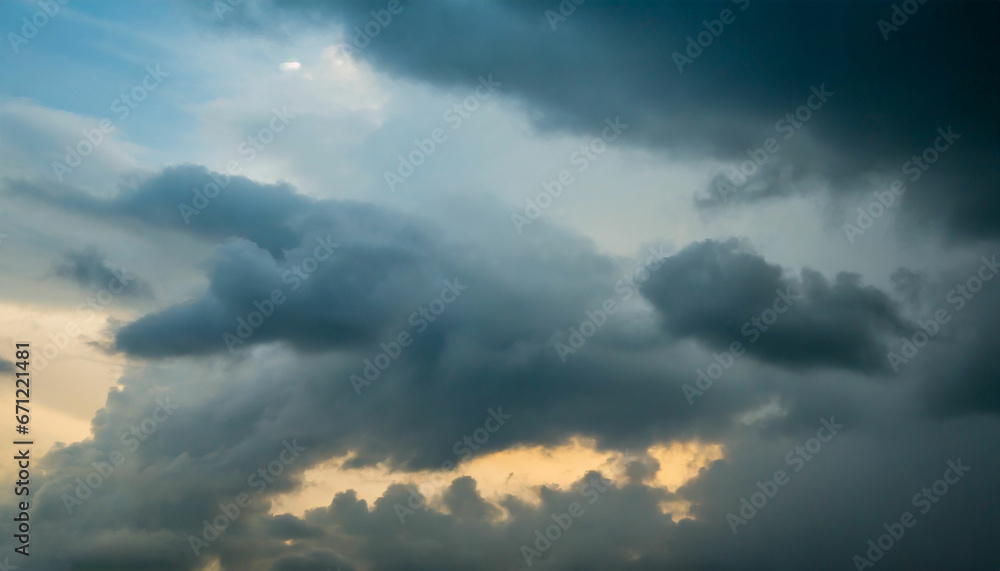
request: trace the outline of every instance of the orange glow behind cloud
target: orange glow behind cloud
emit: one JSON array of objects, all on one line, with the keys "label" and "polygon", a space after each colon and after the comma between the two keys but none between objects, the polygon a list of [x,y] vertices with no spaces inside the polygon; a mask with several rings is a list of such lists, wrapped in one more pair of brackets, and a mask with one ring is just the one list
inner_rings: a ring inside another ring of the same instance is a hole
[{"label": "orange glow behind cloud", "polygon": [[[470,476],[476,480],[479,493],[486,499],[494,502],[508,494],[529,502],[537,502],[537,491],[541,485],[566,489],[590,470],[598,470],[611,479],[621,483],[624,474],[615,475],[611,468],[618,454],[610,451],[597,451],[594,441],[575,437],[567,443],[554,447],[523,447],[475,457],[449,472],[427,471],[406,474],[392,473],[383,465],[354,470],[342,469],[343,458],[335,459],[305,472],[303,488],[274,499],[271,513],[290,513],[301,516],[308,509],[329,505],[335,494],[352,489],[371,506],[392,483],[412,483],[428,498],[438,497],[455,477]],[[659,462],[660,468],[651,484],[673,491],[696,476],[699,470],[723,456],[722,446],[689,441],[651,447],[648,454]],[[687,504],[675,503],[660,507],[682,517],[687,516]]]}]

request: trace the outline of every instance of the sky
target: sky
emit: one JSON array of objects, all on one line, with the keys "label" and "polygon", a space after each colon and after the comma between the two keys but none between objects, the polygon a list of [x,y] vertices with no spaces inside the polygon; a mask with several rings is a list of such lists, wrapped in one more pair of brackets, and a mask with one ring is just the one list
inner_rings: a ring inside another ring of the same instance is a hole
[{"label": "sky", "polygon": [[999,3],[954,0],[837,2],[756,0],[682,2],[383,0],[339,2],[272,0],[162,1],[2,0],[0,9],[0,357],[4,408],[26,397],[29,420],[7,419],[4,449],[0,570],[202,571],[569,570],[996,569],[1000,561],[1000,399],[998,355],[1000,274],[1000,84]]}]

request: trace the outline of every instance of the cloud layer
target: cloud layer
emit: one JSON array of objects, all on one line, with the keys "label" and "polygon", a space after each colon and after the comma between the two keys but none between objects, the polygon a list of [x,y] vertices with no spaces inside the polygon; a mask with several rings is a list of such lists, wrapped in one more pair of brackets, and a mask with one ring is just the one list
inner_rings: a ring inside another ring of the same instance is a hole
[{"label": "cloud layer", "polygon": [[[180,29],[173,82],[159,103],[204,123],[223,155],[257,130],[260,110],[288,102],[297,122],[240,175],[219,173],[210,156],[138,164],[127,126],[116,133],[113,161],[90,161],[82,178],[55,182],[27,158],[51,155],[48,132],[76,135],[90,121],[17,93],[0,116],[31,144],[3,165],[0,223],[32,215],[1,248],[22,256],[1,275],[3,300],[64,324],[64,294],[110,287],[125,271],[112,259],[148,260],[121,293],[132,314],[92,308],[108,322],[90,343],[124,366],[84,440],[57,445],[32,463],[32,562],[37,569],[277,571],[475,569],[630,570],[861,569],[860,557],[887,569],[977,569],[995,566],[1000,395],[997,365],[1000,203],[997,198],[998,4],[994,2],[574,2],[260,2],[185,5],[176,15],[208,16]],[[555,167],[506,150],[513,140],[567,159],[615,118],[629,124],[627,137],[539,216],[522,233],[511,227],[512,196],[538,196]],[[483,75],[502,83],[480,125],[464,128],[398,193],[385,193],[381,165],[443,120],[440,112],[471,93]],[[584,442],[607,463],[580,469],[569,458],[554,481],[512,492],[461,471],[480,459],[494,461],[508,484],[546,471],[521,459],[537,453],[558,464],[561,445]],[[895,178],[906,184],[879,234],[848,254],[825,243],[857,205],[879,200]],[[597,228],[622,233],[667,193],[682,193],[692,219],[653,227],[656,239],[634,241],[634,256],[617,256]],[[341,487],[303,512],[279,513],[289,496],[314,498],[310,477],[359,477],[368,470],[394,482],[376,495]],[[167,115],[150,119],[159,138],[191,142],[198,130]],[[916,232],[935,245],[919,267],[893,263]],[[789,213],[809,211],[830,223],[804,240]],[[655,451],[675,445],[695,450],[689,463],[662,466]],[[662,180],[664,164],[683,166],[702,186]],[[565,212],[589,199],[594,206],[570,230]],[[691,230],[713,216],[723,232]],[[918,523],[891,538],[907,511]],[[106,256],[125,233],[138,239]],[[440,484],[431,492],[415,490],[431,477]],[[730,177],[741,168],[755,170],[744,182]],[[461,182],[473,169],[483,188]],[[70,381],[49,376],[45,391]],[[271,57],[276,79],[260,74]],[[229,72],[230,84],[206,79]],[[15,370],[0,356],[0,373]]]}]

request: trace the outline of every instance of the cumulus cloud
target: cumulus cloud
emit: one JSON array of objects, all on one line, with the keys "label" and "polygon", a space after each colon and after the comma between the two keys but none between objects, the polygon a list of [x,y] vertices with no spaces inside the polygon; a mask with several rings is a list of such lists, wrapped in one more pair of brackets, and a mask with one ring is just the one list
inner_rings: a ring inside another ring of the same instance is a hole
[{"label": "cumulus cloud", "polygon": [[[510,228],[511,205],[478,188],[399,198],[398,202],[331,200],[343,179],[319,177],[309,184],[334,190],[308,195],[288,182],[266,183],[188,163],[156,169],[110,184],[58,183],[21,171],[4,185],[19,203],[104,225],[173,236],[196,254],[177,262],[199,275],[175,288],[156,286],[162,303],[110,329],[110,345],[130,361],[81,441],[51,448],[32,475],[32,554],[39,569],[306,570],[486,569],[620,570],[845,569],[907,511],[918,519],[880,560],[887,569],[978,569],[998,560],[996,530],[1000,395],[995,380],[1000,288],[986,276],[1000,267],[989,257],[997,235],[996,146],[995,2],[926,3],[886,42],[875,22],[892,16],[892,4],[723,2],[613,4],[585,1],[552,29],[545,5],[518,2],[406,4],[355,57],[385,74],[386,98],[396,77],[451,89],[491,73],[540,134],[593,134],[606,116],[630,123],[621,161],[687,160],[715,179],[772,135],[782,146],[730,202],[744,209],[825,188],[840,200],[868,193],[934,140],[936,128],[952,125],[962,138],[904,195],[901,220],[963,239],[944,270],[886,267],[874,272],[825,271],[787,262],[780,243],[763,254],[727,234],[692,242],[687,228],[662,228],[676,243],[644,244],[635,261],[610,254],[587,237],[555,224],[557,205],[522,234]],[[475,453],[493,460],[585,439],[603,456],[627,451],[633,459],[609,482],[596,470],[565,470],[561,480],[506,495],[445,466],[469,461],[459,446],[500,409],[508,418]],[[348,43],[385,2],[355,3],[255,2],[233,7],[215,24],[236,34],[277,38],[305,23]],[[342,471],[379,468],[396,479],[376,498],[343,489],[302,514],[275,513],[281,498],[310,490],[309,475],[332,464]],[[84,288],[101,287],[117,270],[97,248],[58,253],[53,273]],[[693,403],[682,389],[735,341],[746,351]],[[737,17],[680,72],[673,56],[726,8]],[[719,452],[701,465],[662,466],[654,450],[693,441]],[[787,140],[775,125],[823,85],[834,94]],[[424,497],[407,482],[430,473],[448,482]],[[723,208],[710,189],[690,189],[704,210]],[[196,550],[191,541],[221,519],[226,529]],[[972,467],[941,493],[949,461]],[[380,142],[397,136],[379,121],[365,121]],[[131,297],[152,299],[150,283],[137,279]],[[940,497],[925,510],[914,500],[929,489]],[[557,346],[581,340],[567,360]],[[11,519],[13,502],[4,502],[0,517]],[[351,102],[333,113],[363,112]],[[440,153],[441,169],[460,161]]]},{"label": "cumulus cloud", "polygon": [[[804,565],[823,550],[826,568],[839,568],[880,524],[907,508],[909,496],[889,497],[894,481],[876,476],[858,489],[854,470],[883,475],[884,457],[907,465],[914,494],[947,458],[962,455],[987,475],[997,460],[961,443],[997,422],[967,414],[984,409],[980,397],[951,382],[945,385],[965,400],[951,399],[949,439],[911,455],[932,438],[934,422],[896,402],[922,402],[929,386],[918,365],[902,371],[898,383],[884,384],[885,371],[870,361],[909,321],[890,295],[847,275],[831,280],[809,271],[796,274],[763,260],[734,240],[699,242],[662,259],[638,290],[652,308],[626,303],[569,361],[562,363],[553,347],[555,338],[612,295],[625,269],[616,259],[596,253],[592,244],[550,225],[522,241],[496,241],[497,227],[509,233],[500,205],[457,196],[429,217],[416,218],[379,207],[301,197],[286,185],[263,185],[235,177],[228,200],[214,203],[213,224],[169,226],[200,239],[226,236],[208,270],[209,284],[201,297],[142,316],[118,331],[118,347],[138,357],[187,356],[189,362],[169,360],[126,376],[93,421],[93,439],[55,450],[45,458],[37,511],[49,559],[83,567],[199,569],[217,556],[225,567],[303,569],[339,564],[342,568],[519,567],[525,561],[521,547],[582,496],[589,474],[569,490],[541,489],[539,504],[520,497],[488,501],[470,478],[460,478],[401,525],[394,505],[411,497],[403,487],[391,487],[371,508],[350,491],[302,517],[268,515],[273,496],[299,489],[306,469],[343,456],[346,469],[383,463],[400,471],[435,469],[456,458],[452,443],[481,425],[486,410],[500,405],[513,418],[489,440],[489,454],[533,444],[556,445],[578,435],[591,436],[601,449],[635,450],[692,436],[724,444],[727,456],[678,491],[652,485],[653,466],[631,469],[629,482],[611,486],[542,558],[557,569],[734,567],[777,549],[788,566]],[[811,435],[823,415],[833,415],[856,432],[801,476],[734,540],[724,516],[762,479],[787,466],[786,453]],[[680,391],[720,344],[742,336],[742,322],[773,303],[776,289],[793,286],[804,296],[768,331],[784,341],[768,346],[764,334],[732,377],[692,407]],[[164,226],[163,208],[174,200],[162,178],[175,181],[180,169],[167,169],[120,197],[102,200],[46,196],[43,200],[94,217],[118,216],[141,225]],[[306,449],[201,556],[194,556],[187,539],[248,487],[248,477],[274,460],[289,440]],[[123,446],[122,436],[151,415],[163,397],[178,407],[85,502],[67,515],[64,500],[88,474]],[[980,502],[960,527],[942,523],[988,480],[971,480],[925,529],[949,542],[981,536],[994,507]],[[287,299],[248,340],[236,359],[228,355],[221,335],[271,289],[287,287]],[[407,317],[439,294],[445,276],[457,276],[469,288],[419,335]],[[403,329],[415,339],[359,396],[350,380]],[[293,292],[280,275],[323,250],[317,239],[329,236],[339,244]],[[851,530],[789,547],[803,517]],[[284,196],[298,208],[241,218],[243,191],[265,204]],[[894,553],[902,561],[954,561],[914,540]],[[876,497],[879,516],[862,522],[831,498],[848,496],[870,506]],[[695,519],[679,519],[659,507],[679,499],[691,503]],[[277,235],[289,239],[278,257],[254,240],[275,245]],[[661,319],[661,332],[638,325],[644,313]],[[872,437],[879,440],[861,459],[845,460]],[[990,542],[983,540],[969,557],[989,558]],[[975,313],[961,331],[988,329]],[[453,212],[463,212],[460,241],[454,231]],[[788,343],[801,347],[799,359],[781,351]],[[743,419],[757,411],[774,409],[749,425]],[[710,547],[733,540],[731,555]],[[884,435],[885,417],[902,424]],[[188,167],[196,181],[212,174]]]},{"label": "cumulus cloud", "polygon": [[[997,466],[995,419],[967,417],[953,421],[943,433],[938,421],[901,414],[883,394],[863,412],[844,415],[843,386],[828,392],[832,379],[814,378],[810,384],[820,415],[807,411],[806,423],[779,418],[719,435],[728,453],[678,489],[665,489],[652,484],[659,466],[640,455],[614,484],[600,479],[613,474],[588,472],[564,490],[545,486],[524,497],[485,498],[471,478],[456,478],[435,497],[414,496],[408,486],[392,485],[371,505],[351,491],[336,494],[328,506],[307,511],[303,516],[267,514],[272,497],[300,485],[302,471],[329,455],[330,436],[307,436],[324,416],[345,416],[345,426],[371,416],[349,412],[357,403],[329,414],[331,402],[307,406],[330,390],[325,367],[290,356],[228,371],[225,381],[189,370],[147,371],[110,395],[107,406],[94,420],[94,440],[69,446],[46,457],[37,500],[41,563],[54,569],[80,567],[201,569],[217,556],[226,567],[316,569],[323,565],[378,569],[459,568],[516,569],[525,565],[524,545],[542,554],[531,562],[555,569],[684,569],[696,566],[766,569],[775,565],[841,569],[904,511],[916,512],[919,523],[891,552],[891,560],[925,569],[996,556],[989,523],[999,505],[989,490]],[[119,436],[152,412],[163,397],[173,399],[178,409],[156,429],[72,515],[66,514],[63,497],[115,449],[123,449]],[[241,492],[249,492],[254,500],[211,546],[195,556],[188,541]],[[942,476],[947,461],[959,458],[972,469],[929,512],[919,513],[910,498]],[[760,490],[756,482],[772,479],[776,470],[784,470],[791,479],[734,534],[725,516],[742,508],[741,500]],[[277,458],[287,437],[307,450],[259,494],[247,486],[247,477]],[[845,426],[817,452],[788,457],[821,427],[821,415]],[[662,507],[677,498],[691,502],[693,518],[683,518]],[[536,542],[572,510],[577,514],[555,540]],[[903,424],[885,431],[885,414]],[[520,414],[507,429],[532,420]],[[941,545],[966,545],[966,550],[942,550]],[[370,428],[355,426],[354,441]],[[197,437],[211,433],[211,442]]]},{"label": "cumulus cloud", "polygon": [[690,245],[683,251],[666,259],[662,271],[653,272],[651,279],[643,287],[643,293],[662,312],[664,328],[678,336],[698,338],[714,349],[729,349],[733,342],[740,342],[750,354],[767,361],[792,366],[828,366],[877,372],[887,370],[886,337],[914,329],[900,314],[897,304],[889,295],[871,286],[862,286],[860,275],[840,273],[832,282],[817,272],[803,269],[799,277],[786,275],[781,267],[767,263],[763,258],[740,249],[737,240],[723,242],[707,241]]}]

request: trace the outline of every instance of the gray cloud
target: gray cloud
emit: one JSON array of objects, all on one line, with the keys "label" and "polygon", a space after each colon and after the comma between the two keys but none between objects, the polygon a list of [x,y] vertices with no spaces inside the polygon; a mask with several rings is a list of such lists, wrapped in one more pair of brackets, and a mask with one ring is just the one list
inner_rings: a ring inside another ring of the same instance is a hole
[{"label": "gray cloud", "polygon": [[84,214],[124,223],[139,219],[145,224],[188,232],[204,238],[219,241],[235,236],[243,236],[253,240],[276,257],[281,257],[283,249],[294,246],[302,238],[288,228],[293,214],[304,212],[310,200],[294,192],[288,184],[268,185],[260,184],[243,177],[230,177],[226,174],[211,173],[203,166],[182,165],[166,168],[156,176],[147,176],[136,182],[122,182],[112,199],[99,198],[70,187],[16,180],[8,181],[7,187],[13,195],[40,201]]},{"label": "gray cloud", "polygon": [[[578,501],[586,511],[532,566],[560,570],[843,569],[906,510],[916,512],[912,498],[940,478],[947,461],[960,458],[973,469],[887,553],[880,567],[918,569],[985,569],[1000,557],[995,535],[1000,405],[995,357],[1000,289],[990,283],[959,309],[947,296],[972,273],[928,275],[903,268],[893,273],[891,292],[867,284],[874,277],[782,267],[725,238],[689,244],[667,258],[625,300],[619,288],[632,263],[603,253],[586,238],[538,219],[523,236],[511,232],[508,206],[475,192],[423,198],[416,214],[365,203],[309,198],[286,183],[266,184],[182,164],[123,184],[106,198],[43,182],[8,181],[7,189],[21,198],[139,232],[155,227],[216,245],[211,261],[191,260],[205,272],[205,285],[116,329],[111,344],[133,361],[92,420],[89,439],[52,449],[33,476],[33,556],[39,569],[203,569],[216,557],[224,569],[277,570],[523,569],[522,549]],[[928,3],[886,44],[874,22],[891,14],[891,4],[753,3],[680,75],[670,55],[724,7],[739,10],[739,3],[586,3],[553,33],[544,17],[550,5],[523,3],[411,3],[361,54],[384,72],[451,88],[491,72],[541,131],[588,133],[610,115],[629,122],[632,143],[680,158],[736,160],[775,131],[774,123],[824,81],[836,94],[739,196],[737,204],[801,194],[817,179],[849,198],[875,175],[893,173],[941,127],[953,124],[963,139],[906,194],[908,221],[945,227],[956,237],[989,239],[997,235],[996,142],[995,5],[978,2]],[[623,481],[586,500],[597,473],[581,474],[569,488],[542,487],[536,504],[520,497],[487,498],[476,480],[462,476],[400,524],[395,504],[409,505],[409,488],[394,484],[372,505],[345,490],[303,516],[271,513],[275,497],[304,489],[307,470],[339,457],[349,469],[383,464],[400,477],[457,460],[454,443],[481,426],[487,409],[500,407],[513,416],[477,455],[591,437],[601,451],[629,449],[639,457]],[[223,25],[280,38],[283,24],[362,25],[387,3],[244,3]],[[778,469],[791,470],[787,455],[831,415],[846,426],[734,536],[725,518]],[[194,556],[187,540],[248,487],[248,477],[277,458],[288,440],[305,449],[201,555]],[[644,454],[651,445],[692,440],[722,445],[726,455],[677,490],[653,486],[659,463]],[[166,398],[179,406],[69,515],[64,502]],[[711,357],[740,340],[750,353],[692,407],[681,389]],[[623,306],[564,363],[554,346],[610,297]],[[69,252],[55,272],[87,288],[106,278],[110,267],[95,250]],[[887,356],[943,307],[952,318],[896,373]],[[349,380],[402,332],[414,338],[359,396]],[[224,337],[277,290],[286,296],[230,356]],[[422,330],[410,320],[456,278],[469,288]],[[802,295],[752,342],[743,327],[775,304],[779,291]],[[693,519],[661,511],[661,504],[690,501]],[[198,198],[211,184],[219,185],[219,196]],[[699,192],[704,208],[720,206]]]},{"label": "gray cloud", "polygon": [[[850,197],[876,190],[871,177],[899,178],[908,184],[910,175],[901,172],[905,162],[933,144],[938,129],[952,126],[962,139],[914,185],[903,207],[915,219],[931,227],[942,226],[957,237],[996,237],[1000,231],[1000,201],[992,189],[998,185],[994,164],[998,151],[1000,77],[994,68],[1000,49],[994,40],[998,9],[994,1],[926,2],[887,42],[876,23],[893,18],[891,1],[858,3],[813,2],[792,4],[776,2],[582,3],[554,32],[544,15],[558,6],[523,2],[407,4],[358,54],[390,73],[446,86],[474,86],[477,76],[491,72],[540,129],[597,134],[605,117],[619,115],[630,124],[630,142],[665,150],[676,156],[743,161],[770,136],[782,147],[732,201],[739,202],[808,192],[825,184]],[[349,39],[386,3],[366,2],[310,4],[293,1],[261,3],[255,20],[248,13],[225,24],[231,28],[281,33],[276,21],[288,26],[343,24]],[[673,55],[687,50],[687,39],[706,31],[703,21],[718,19],[723,8],[732,10],[736,17],[680,74]],[[809,100],[812,87],[823,85],[835,94],[788,140],[775,124]],[[703,207],[719,205],[718,195],[711,189],[691,189]]]},{"label": "gray cloud", "polygon": [[[185,540],[246,486],[242,479],[282,448],[276,438],[243,439],[243,445],[201,452],[184,447],[179,429],[209,413],[213,403],[200,410],[182,407],[183,416],[162,425],[164,438],[151,439],[105,483],[73,519],[65,516],[58,494],[76,484],[71,479],[91,470],[85,463],[106,454],[111,435],[98,430],[93,443],[75,445],[46,457],[47,469],[60,468],[62,483],[47,474],[38,497],[40,561],[44,568],[199,569],[214,555],[228,568],[319,569],[325,564],[350,569],[484,568],[501,570],[525,568],[522,545],[534,547],[537,537],[575,502],[584,510],[532,564],[554,569],[650,569],[810,567],[833,570],[849,566],[853,555],[866,551],[866,541],[883,533],[882,524],[896,522],[905,510],[915,514],[918,522],[886,555],[884,563],[919,569],[972,566],[1000,555],[990,537],[998,500],[990,491],[998,462],[990,450],[997,445],[996,419],[971,418],[955,421],[944,432],[937,421],[915,419],[878,403],[862,414],[835,418],[846,427],[805,462],[789,462],[786,455],[816,432],[819,416],[801,424],[779,419],[729,432],[722,438],[728,454],[676,491],[651,486],[660,465],[640,455],[620,485],[602,484],[596,472],[586,473],[568,489],[540,488],[536,505],[511,496],[487,502],[470,478],[457,478],[433,501],[413,505],[408,487],[393,485],[371,506],[351,491],[336,494],[329,506],[310,510],[302,517],[267,514],[272,495],[288,491],[301,472],[321,457],[315,456],[269,486],[199,559],[193,555]],[[734,536],[725,518],[780,468],[791,478]],[[959,459],[972,470],[924,514],[912,502],[912,496],[942,477],[947,461]],[[116,415],[152,404],[145,398],[124,402],[121,395],[110,398],[107,413]],[[691,502],[694,520],[661,511],[660,504],[681,499]],[[89,530],[120,526],[125,521],[130,525],[115,533],[92,537]],[[396,503],[412,508],[401,525]],[[825,400],[826,415],[839,408],[835,401]],[[94,456],[72,459],[65,455],[90,451]],[[197,407],[196,398],[181,398],[184,406]],[[104,418],[99,427],[126,420]]]},{"label": "gray cloud", "polygon": [[740,342],[750,354],[767,361],[792,366],[826,366],[877,372],[888,369],[886,337],[914,329],[900,314],[900,308],[887,294],[871,286],[862,286],[859,275],[841,273],[831,282],[817,272],[803,269],[799,278],[786,276],[781,267],[769,264],[763,258],[740,249],[736,239],[725,242],[706,241],[694,244],[666,260],[662,269],[654,272],[641,291],[662,312],[665,328],[677,336],[698,338],[712,348],[726,350],[734,342]]},{"label": "gray cloud", "polygon": [[91,246],[80,250],[71,249],[63,253],[61,260],[54,264],[54,271],[55,275],[72,281],[86,290],[97,290],[113,288],[120,291],[114,295],[130,298],[149,299],[154,297],[152,287],[147,281],[137,277],[122,268],[115,269],[109,266],[103,253],[95,247]]}]

